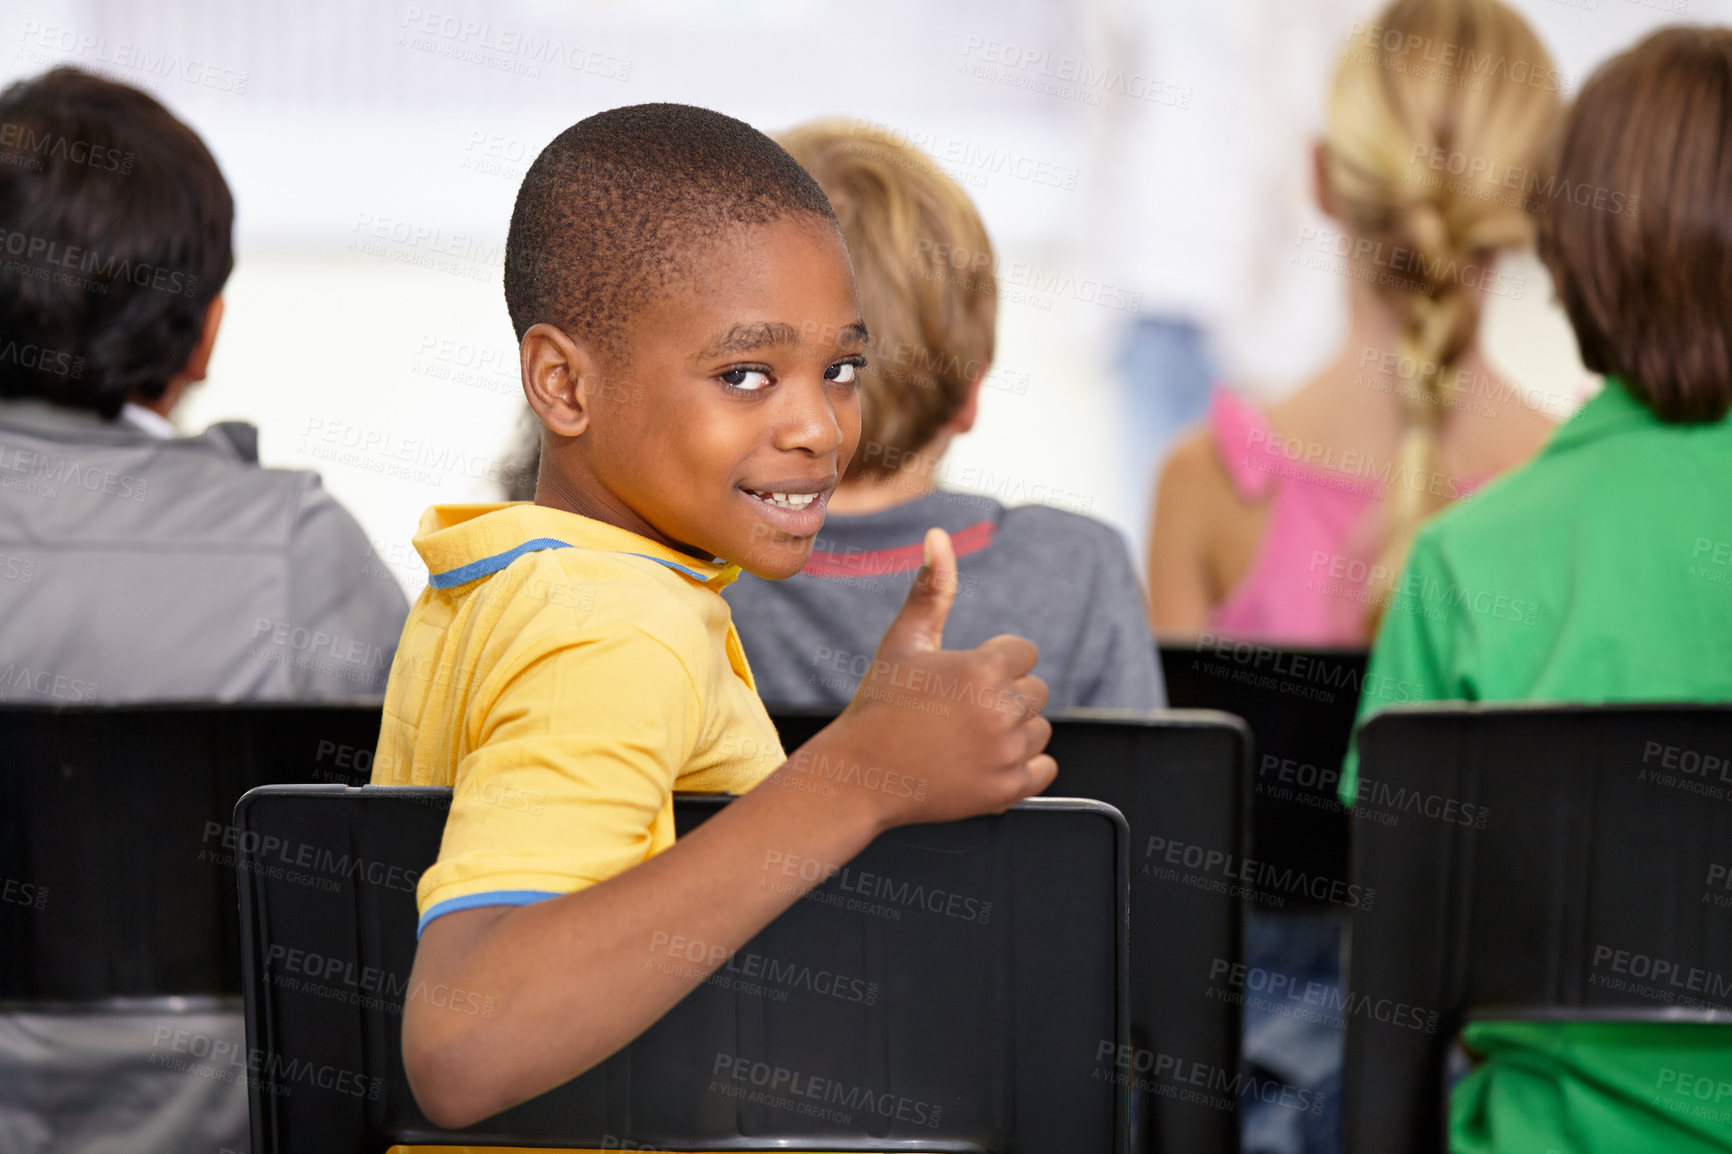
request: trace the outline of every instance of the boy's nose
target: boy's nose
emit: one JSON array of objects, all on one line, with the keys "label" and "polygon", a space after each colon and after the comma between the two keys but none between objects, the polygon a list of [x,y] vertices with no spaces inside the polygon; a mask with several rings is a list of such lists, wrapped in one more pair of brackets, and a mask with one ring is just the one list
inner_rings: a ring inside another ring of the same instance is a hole
[{"label": "boy's nose", "polygon": [[828,395],[821,382],[803,382],[794,387],[782,389],[774,412],[773,443],[776,448],[788,451],[804,450],[816,454],[826,454],[834,451],[842,444],[844,435],[834,402]]}]

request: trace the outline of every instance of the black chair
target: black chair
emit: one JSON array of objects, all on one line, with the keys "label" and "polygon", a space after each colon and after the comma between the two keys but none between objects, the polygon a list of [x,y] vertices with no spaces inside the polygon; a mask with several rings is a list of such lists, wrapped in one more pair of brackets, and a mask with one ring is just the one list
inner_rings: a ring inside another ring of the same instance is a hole
[{"label": "black chair", "polygon": [[[250,852],[241,887],[254,1154],[374,1154],[395,1143],[699,1150],[997,1151],[1123,1150],[1129,1084],[1137,1075],[1126,1015],[1127,828],[1108,806],[1074,801],[1032,801],[999,817],[892,831],[766,929],[646,1033],[596,1069],[541,1097],[459,1132],[438,1129],[417,1110],[402,1067],[400,1014],[405,999],[425,998],[467,1014],[490,1012],[479,992],[417,990],[409,982],[415,944],[415,877],[437,857],[450,790],[304,787],[261,788],[241,799],[235,821],[248,845],[339,865],[311,884],[269,869]],[[683,834],[727,802],[727,798],[678,794],[675,825]]]},{"label": "black chair", "polygon": [[1453,704],[1385,710],[1367,721],[1359,731],[1362,782],[1355,825],[1353,880],[1374,896],[1353,918],[1347,989],[1339,1012],[1347,1022],[1342,1129],[1347,1152],[1441,1150],[1447,1048],[1471,1013],[1490,1010],[1592,1017],[1617,1009],[1625,1019],[1665,1019],[1675,1008],[1732,1008],[1732,889],[1724,888],[1732,858],[1732,706],[1482,706]]},{"label": "black chair", "polygon": [[[1348,879],[1349,815],[1338,802],[1336,788],[1356,716],[1367,655],[1364,650],[1291,649],[1205,637],[1194,644],[1158,647],[1170,705],[1175,708],[1220,710],[1244,718],[1256,743],[1251,792],[1250,854],[1274,868],[1341,883]],[[1264,907],[1291,910],[1328,904],[1294,894],[1269,894]]]},{"label": "black chair", "polygon": [[104,707],[0,706],[0,875],[17,891],[0,905],[0,1001],[32,1003],[192,995],[240,996],[240,940],[233,908],[235,837],[231,822],[234,804],[249,788],[279,782],[365,783],[381,718],[378,705],[174,704]]},{"label": "black chair", "polygon": [[[1239,1149],[1238,1082],[1241,1016],[1238,1004],[1220,980],[1224,970],[1241,958],[1241,898],[1228,864],[1243,862],[1243,803],[1250,739],[1240,720],[1213,713],[1172,711],[1141,716],[1080,712],[1055,719],[1048,749],[1059,763],[1059,774],[1046,796],[1090,798],[1117,807],[1128,820],[1132,841],[1130,960],[1132,1037],[1138,1055],[1161,1055],[1159,1077],[1144,1077],[1133,1102],[1133,1150],[1176,1154],[1218,1154]],[[785,750],[792,752],[830,721],[828,714],[774,714]],[[1199,1070],[1209,1094],[1185,1093]]]}]

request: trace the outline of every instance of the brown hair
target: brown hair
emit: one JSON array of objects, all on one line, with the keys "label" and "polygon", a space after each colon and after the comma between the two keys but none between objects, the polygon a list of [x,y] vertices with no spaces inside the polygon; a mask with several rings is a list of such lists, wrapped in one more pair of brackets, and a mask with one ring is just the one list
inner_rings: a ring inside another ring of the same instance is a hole
[{"label": "brown hair", "polygon": [[993,248],[971,199],[933,160],[883,127],[859,121],[830,120],[806,123],[777,139],[813,175],[833,205],[854,265],[863,318],[872,335],[861,380],[862,420],[861,446],[844,474],[850,479],[893,476],[907,456],[924,449],[965,403],[971,381],[987,369],[994,352],[997,301]]},{"label": "brown hair", "polygon": [[[1376,571],[1399,575],[1419,525],[1443,503],[1425,481],[1437,473],[1437,430],[1448,385],[1476,339],[1482,293],[1498,250],[1527,248],[1534,240],[1533,200],[1511,192],[1509,186],[1541,177],[1565,85],[1533,30],[1501,0],[1395,0],[1370,25],[1357,27],[1336,74],[1329,104],[1323,173],[1330,199],[1356,239],[1357,272],[1394,311],[1402,327],[1399,354],[1421,367],[1414,388],[1402,390],[1404,426],[1394,482],[1386,494]],[[1375,626],[1384,598],[1373,597],[1367,625]]]},{"label": "brown hair", "polygon": [[1727,332],[1732,306],[1732,250],[1725,233],[1732,216],[1732,150],[1725,145],[1732,122],[1732,31],[1704,26],[1662,29],[1599,68],[1583,88],[1562,134],[1556,177],[1562,192],[1541,225],[1540,251],[1574,329],[1583,362],[1591,371],[1616,375],[1638,400],[1664,421],[1679,423],[1717,422],[1732,406],[1732,350]]}]

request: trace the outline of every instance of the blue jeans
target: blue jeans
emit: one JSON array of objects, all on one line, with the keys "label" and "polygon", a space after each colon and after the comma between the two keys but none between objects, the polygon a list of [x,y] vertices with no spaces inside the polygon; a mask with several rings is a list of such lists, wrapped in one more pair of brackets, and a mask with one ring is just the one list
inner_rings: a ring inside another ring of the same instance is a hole
[{"label": "blue jeans", "polygon": [[[1117,362],[1119,388],[1124,399],[1123,435],[1128,438],[1122,450],[1129,469],[1127,480],[1145,494],[1152,493],[1155,473],[1177,436],[1205,415],[1210,389],[1217,377],[1203,334],[1194,324],[1181,318],[1144,315],[1133,320],[1124,335]],[[1136,523],[1131,546],[1139,564],[1146,553],[1146,535],[1150,509],[1144,509]]]},{"label": "blue jeans", "polygon": [[1339,1149],[1339,1094],[1344,1024],[1340,1012],[1342,938],[1347,919],[1339,910],[1254,912],[1248,915],[1245,940],[1246,980],[1243,1005],[1243,1066],[1249,1076],[1241,1104],[1242,1154],[1335,1154]]}]

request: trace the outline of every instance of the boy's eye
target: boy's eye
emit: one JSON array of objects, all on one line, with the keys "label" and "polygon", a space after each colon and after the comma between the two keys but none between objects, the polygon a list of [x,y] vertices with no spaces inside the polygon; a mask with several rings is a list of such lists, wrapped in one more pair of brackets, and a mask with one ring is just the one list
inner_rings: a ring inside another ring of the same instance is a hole
[{"label": "boy's eye", "polygon": [[770,385],[770,375],[763,370],[744,368],[735,368],[722,373],[718,377],[731,388],[747,392],[758,391]]},{"label": "boy's eye", "polygon": [[846,361],[833,364],[827,368],[824,379],[841,384],[855,384],[858,380],[858,373],[862,366],[858,361]]}]

